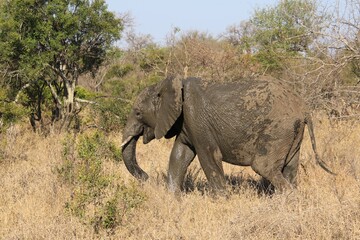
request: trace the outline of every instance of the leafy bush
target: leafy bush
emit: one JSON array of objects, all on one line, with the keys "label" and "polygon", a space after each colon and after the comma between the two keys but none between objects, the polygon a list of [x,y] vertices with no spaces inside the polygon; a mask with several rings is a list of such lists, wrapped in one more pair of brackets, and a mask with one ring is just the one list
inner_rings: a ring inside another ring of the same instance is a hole
[{"label": "leafy bush", "polygon": [[125,78],[114,78],[105,82],[102,90],[110,97],[100,98],[96,100],[98,104],[94,108],[95,112],[94,113],[97,117],[98,125],[102,129],[108,132],[113,131],[120,131],[125,124],[130,111],[131,111],[132,104],[136,97],[143,88],[151,84],[158,82],[162,78],[155,74],[151,74],[141,79],[136,75],[130,75]]},{"label": "leafy bush", "polygon": [[104,162],[114,160],[119,163],[121,160],[121,153],[115,146],[115,144],[106,139],[104,135],[98,132],[87,134],[83,134],[75,138],[73,137],[67,138],[63,145],[63,164],[57,168],[57,172],[62,180],[71,187],[72,191],[70,199],[66,202],[65,207],[69,213],[80,218],[86,224],[92,224],[96,233],[103,229],[108,231],[112,231],[120,224],[124,224],[124,218],[130,217],[130,210],[137,208],[147,197],[139,190],[135,184],[126,187],[120,177],[113,174],[106,173],[104,170]]},{"label": "leafy bush", "polygon": [[24,117],[29,114],[29,112],[26,108],[21,105],[9,100],[9,90],[8,92],[6,88],[0,88],[0,132],[4,129],[5,129],[11,124],[15,123],[19,121]]},{"label": "leafy bush", "polygon": [[81,99],[90,100],[95,98],[96,97],[96,93],[93,92],[88,90],[85,88],[81,86],[77,86],[75,90],[76,94],[76,98],[77,97]]},{"label": "leafy bush", "polygon": [[139,57],[139,65],[142,70],[146,72],[156,71],[156,68],[163,69],[167,66],[165,66],[166,61],[167,49],[165,48],[160,48],[156,46],[149,46],[146,48],[142,49],[141,54]]},{"label": "leafy bush", "polygon": [[121,65],[117,64],[111,66],[107,73],[106,72],[106,77],[107,79],[116,78],[121,78],[125,76],[130,72],[133,70],[134,70],[134,66],[130,64]]},{"label": "leafy bush", "polygon": [[14,123],[20,120],[29,113],[28,112],[28,111],[20,105],[13,103],[9,103],[3,102],[1,103],[0,104],[0,127],[7,127],[9,124]]}]

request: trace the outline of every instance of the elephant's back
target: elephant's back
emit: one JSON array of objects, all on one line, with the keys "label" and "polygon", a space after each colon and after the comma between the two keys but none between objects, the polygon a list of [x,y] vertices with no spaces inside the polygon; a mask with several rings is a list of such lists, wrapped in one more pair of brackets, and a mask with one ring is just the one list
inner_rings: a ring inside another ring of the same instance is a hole
[{"label": "elephant's back", "polygon": [[220,109],[224,112],[231,113],[235,115],[238,113],[242,115],[246,114],[254,116],[265,116],[269,114],[273,115],[276,111],[280,114],[290,115],[304,112],[306,108],[303,99],[292,89],[290,85],[276,79],[270,78],[261,78],[259,79],[245,79],[234,82],[223,84],[215,84],[206,88],[204,95],[207,101],[216,109]]}]

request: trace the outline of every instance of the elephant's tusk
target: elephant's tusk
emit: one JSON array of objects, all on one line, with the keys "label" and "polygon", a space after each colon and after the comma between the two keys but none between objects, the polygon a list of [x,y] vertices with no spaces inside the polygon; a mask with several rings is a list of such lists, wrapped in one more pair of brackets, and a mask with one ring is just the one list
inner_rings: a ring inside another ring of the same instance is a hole
[{"label": "elephant's tusk", "polygon": [[128,142],[130,142],[133,137],[134,136],[130,136],[128,137],[122,142],[121,147],[125,146]]}]

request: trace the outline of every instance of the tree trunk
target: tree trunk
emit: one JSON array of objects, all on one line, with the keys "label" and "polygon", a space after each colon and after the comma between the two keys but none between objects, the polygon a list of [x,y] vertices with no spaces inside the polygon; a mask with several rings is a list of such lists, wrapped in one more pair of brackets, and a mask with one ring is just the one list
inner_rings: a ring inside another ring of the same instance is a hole
[{"label": "tree trunk", "polygon": [[64,130],[68,130],[71,124],[71,123],[76,111],[74,103],[75,95],[75,93],[76,81],[72,80],[74,81],[67,81],[65,85],[65,94],[63,99],[62,114],[62,122],[60,131]]},{"label": "tree trunk", "polygon": [[[74,78],[70,80],[62,76],[63,84],[63,89],[59,87],[54,87],[50,81],[46,81],[51,90],[54,101],[54,109],[52,113],[52,125],[55,131],[59,133],[70,128],[72,120],[77,113],[77,109],[75,107],[75,89],[77,80]],[[63,97],[61,102],[60,93],[63,91]]]}]

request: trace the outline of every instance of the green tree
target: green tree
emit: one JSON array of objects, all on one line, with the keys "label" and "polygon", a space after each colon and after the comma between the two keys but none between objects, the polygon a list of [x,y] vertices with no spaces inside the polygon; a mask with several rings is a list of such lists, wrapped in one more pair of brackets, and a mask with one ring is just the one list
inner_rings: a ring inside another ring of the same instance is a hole
[{"label": "green tree", "polygon": [[321,16],[318,14],[316,1],[308,0],[282,0],[278,5],[259,10],[256,11],[252,19],[250,20],[254,30],[253,39],[253,47],[255,50],[255,55],[259,62],[267,69],[271,71],[281,70],[289,57],[299,56],[299,54],[306,54],[309,49],[309,47],[317,37],[316,33],[320,33],[323,19],[326,16]]},{"label": "green tree", "polygon": [[[77,100],[75,91],[80,75],[88,73],[95,74],[101,64],[105,59],[107,52],[113,43],[120,38],[120,34],[123,29],[123,22],[108,10],[104,0],[10,0],[1,5],[0,14],[0,59],[1,69],[7,77],[6,83],[12,90],[8,97],[16,100],[20,94],[26,94],[28,99],[36,100],[35,102],[42,103],[46,95],[38,92],[48,90],[51,94],[53,104],[52,117],[54,121],[60,120],[61,129],[68,127],[77,110],[74,104]],[[41,112],[38,105],[36,111],[32,112],[41,120]]]}]

